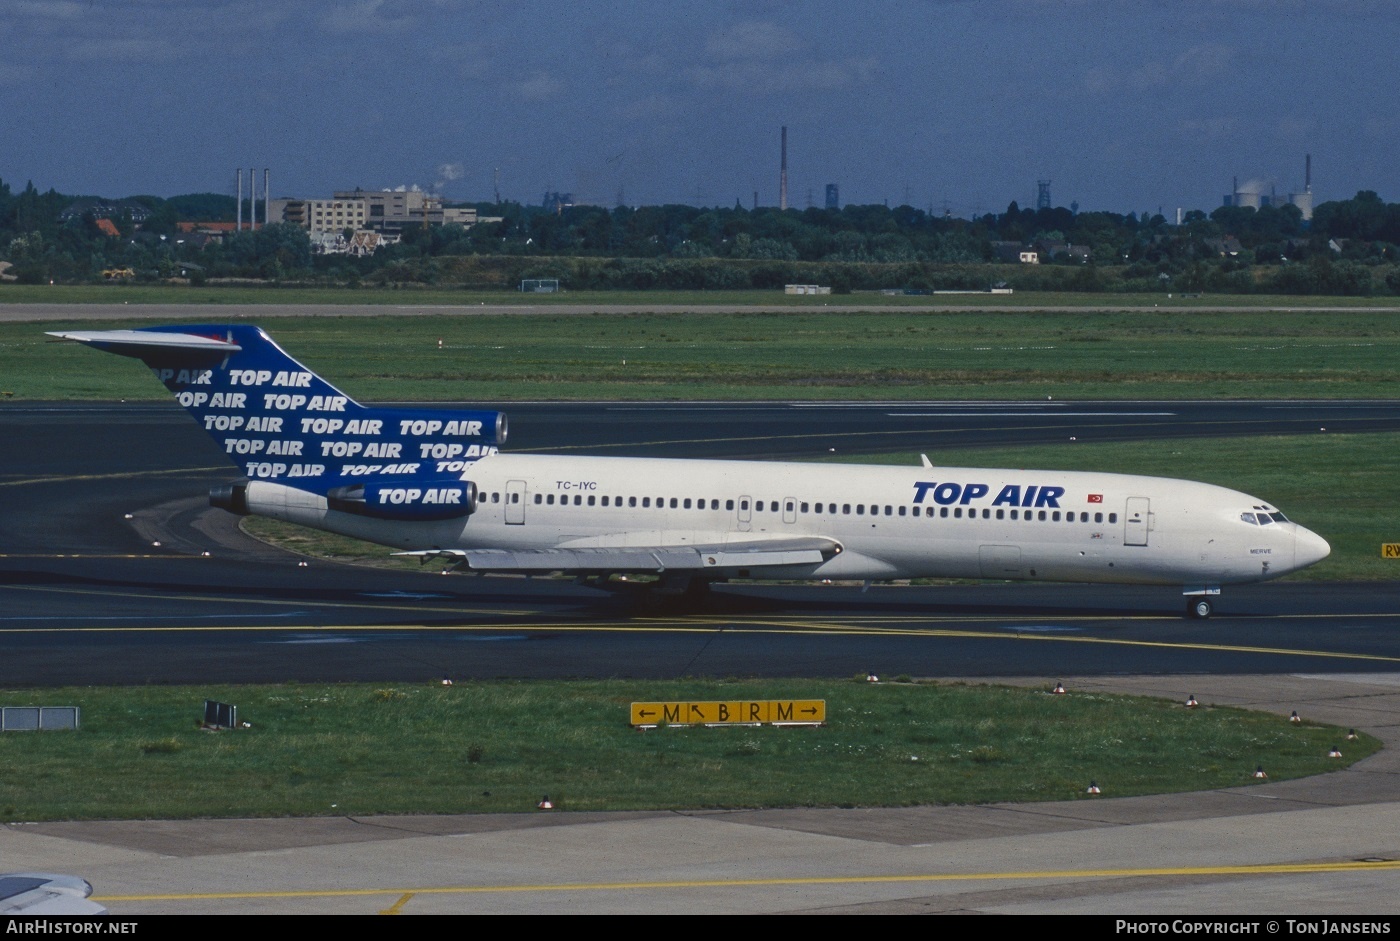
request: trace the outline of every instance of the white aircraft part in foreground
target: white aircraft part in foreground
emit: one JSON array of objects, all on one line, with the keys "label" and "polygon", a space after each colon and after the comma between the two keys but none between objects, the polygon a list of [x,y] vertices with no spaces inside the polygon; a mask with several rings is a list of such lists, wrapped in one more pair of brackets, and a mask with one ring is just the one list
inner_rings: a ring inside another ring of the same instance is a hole
[{"label": "white aircraft part in foreground", "polygon": [[1208,617],[1222,585],[1271,580],[1315,563],[1330,554],[1327,542],[1259,498],[1214,485],[1175,479],[1105,473],[942,467],[898,467],[840,464],[556,456],[500,453],[508,428],[499,412],[363,407],[288,356],[260,329],[249,324],[52,333],[56,336],[143,360],[239,467],[246,479],[211,492],[211,503],[235,512],[262,515],[376,542],[421,557],[447,557],[473,572],[562,573],[595,578],[639,574],[659,576],[664,587],[679,588],[732,578],[885,580],[933,577],[1181,585],[1194,617]]},{"label": "white aircraft part in foreground", "polygon": [[0,915],[17,916],[51,916],[104,915],[108,913],[106,908],[88,899],[93,890],[91,884],[80,877],[47,873],[0,873]]}]

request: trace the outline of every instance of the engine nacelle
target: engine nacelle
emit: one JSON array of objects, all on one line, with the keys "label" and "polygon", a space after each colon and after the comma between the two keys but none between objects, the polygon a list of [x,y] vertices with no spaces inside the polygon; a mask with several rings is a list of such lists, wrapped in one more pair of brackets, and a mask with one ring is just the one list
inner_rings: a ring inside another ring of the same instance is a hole
[{"label": "engine nacelle", "polygon": [[334,488],[327,493],[327,501],[330,509],[383,519],[432,521],[466,517],[476,510],[477,495],[474,483],[455,479],[441,480],[412,480],[357,484]]},{"label": "engine nacelle", "polygon": [[211,488],[209,495],[209,502],[212,507],[223,509],[241,516],[250,514],[247,498],[248,482],[243,481]]}]

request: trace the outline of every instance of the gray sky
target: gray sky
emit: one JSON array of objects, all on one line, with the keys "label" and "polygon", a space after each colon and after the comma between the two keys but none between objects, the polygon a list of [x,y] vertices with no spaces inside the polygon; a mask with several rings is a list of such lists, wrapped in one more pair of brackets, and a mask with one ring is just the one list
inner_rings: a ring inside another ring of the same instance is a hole
[{"label": "gray sky", "polygon": [[419,186],[454,200],[490,200],[497,167],[502,197],[537,204],[546,188],[604,205],[676,202],[711,205],[778,203],[779,126],[789,127],[789,205],[822,204],[825,183],[839,183],[843,203],[905,203],[963,216],[1034,203],[1037,179],[1051,179],[1054,204],[1123,212],[1217,207],[1235,177],[1286,193],[1303,187],[1304,153],[1312,153],[1315,201],[1348,198],[1362,188],[1400,202],[1400,105],[1396,74],[1400,13],[1398,0],[753,0],[734,2],[538,0],[0,0],[0,109],[6,123],[0,177],[12,185],[107,196],[234,191],[235,167],[271,168],[273,196],[325,196],[335,189]]}]

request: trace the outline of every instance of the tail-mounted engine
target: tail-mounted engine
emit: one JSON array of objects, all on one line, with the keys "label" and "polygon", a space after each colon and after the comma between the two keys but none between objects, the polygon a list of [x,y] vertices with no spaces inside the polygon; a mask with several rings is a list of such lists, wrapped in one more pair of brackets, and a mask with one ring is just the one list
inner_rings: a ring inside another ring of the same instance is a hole
[{"label": "tail-mounted engine", "polygon": [[383,519],[428,521],[458,518],[470,515],[476,508],[477,494],[474,482],[452,479],[444,480],[416,480],[348,485],[331,489],[327,494],[328,509]]}]

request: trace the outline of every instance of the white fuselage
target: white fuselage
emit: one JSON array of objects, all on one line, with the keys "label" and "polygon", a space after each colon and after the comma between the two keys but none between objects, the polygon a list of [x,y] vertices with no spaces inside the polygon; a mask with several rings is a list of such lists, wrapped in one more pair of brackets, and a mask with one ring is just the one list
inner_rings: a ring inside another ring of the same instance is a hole
[{"label": "white fuselage", "polygon": [[250,511],[409,550],[486,548],[517,550],[743,545],[811,536],[835,541],[841,550],[823,561],[751,571],[738,566],[706,573],[713,577],[887,580],[926,577],[952,577],[1161,584],[1207,587],[1271,579],[1314,563],[1330,551],[1325,541],[1252,496],[1218,486],[1174,479],[1088,472],[495,454],[472,464],[461,478],[475,483],[479,502],[471,516],[435,522],[374,519],[327,508],[326,499],[274,483],[252,482],[247,493]]}]

